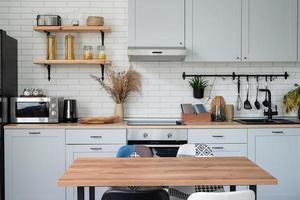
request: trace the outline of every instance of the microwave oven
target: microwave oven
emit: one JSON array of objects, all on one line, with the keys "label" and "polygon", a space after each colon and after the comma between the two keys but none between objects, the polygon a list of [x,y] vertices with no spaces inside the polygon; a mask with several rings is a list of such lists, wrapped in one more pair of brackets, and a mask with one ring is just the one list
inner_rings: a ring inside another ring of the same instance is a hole
[{"label": "microwave oven", "polygon": [[58,123],[62,121],[63,102],[63,98],[51,97],[14,97],[10,99],[10,122],[13,123]]}]

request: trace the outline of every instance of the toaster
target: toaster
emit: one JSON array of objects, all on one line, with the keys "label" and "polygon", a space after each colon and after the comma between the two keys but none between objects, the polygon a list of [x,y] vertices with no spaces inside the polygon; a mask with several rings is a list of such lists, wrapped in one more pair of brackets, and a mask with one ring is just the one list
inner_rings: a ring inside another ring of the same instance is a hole
[{"label": "toaster", "polygon": [[37,22],[37,26],[61,26],[61,17],[58,15],[37,15],[37,19],[36,17]]}]

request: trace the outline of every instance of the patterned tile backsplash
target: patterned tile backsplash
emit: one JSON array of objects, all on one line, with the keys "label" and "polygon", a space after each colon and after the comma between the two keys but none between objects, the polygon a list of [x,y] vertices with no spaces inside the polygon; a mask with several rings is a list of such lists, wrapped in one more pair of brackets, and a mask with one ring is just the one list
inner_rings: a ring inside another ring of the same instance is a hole
[{"label": "patterned tile backsplash", "polygon": [[[112,26],[113,32],[106,35],[105,43],[108,55],[117,69],[122,70],[129,66],[127,55],[127,38],[128,34],[127,17],[127,0],[87,0],[83,1],[65,0],[54,0],[50,2],[45,0],[0,0],[0,28],[5,30],[19,41],[19,93],[25,88],[42,88],[50,96],[63,96],[67,98],[73,98],[78,100],[79,116],[108,115],[113,114],[114,104],[104,90],[99,87],[95,81],[90,78],[90,74],[99,74],[101,69],[97,66],[52,66],[52,82],[47,82],[47,75],[45,67],[33,64],[32,59],[45,58],[46,40],[45,34],[32,31],[32,26],[36,24],[35,18],[37,14],[44,14],[48,13],[61,15],[64,24],[69,24],[74,17],[79,19],[81,24],[85,24],[85,19],[90,15],[100,15],[105,17],[105,23]],[[197,73],[205,74],[206,73],[231,74],[233,71],[237,73],[282,73],[286,71],[291,75],[287,81],[280,77],[267,85],[272,91],[273,104],[278,105],[279,115],[285,115],[282,101],[284,93],[293,88],[293,83],[300,83],[300,63],[132,63],[135,69],[142,74],[143,89],[141,94],[132,94],[125,106],[125,117],[180,117],[181,110],[179,104],[184,103],[205,103],[209,108],[210,99],[217,95],[223,96],[227,104],[235,104],[237,96],[237,83],[229,78],[209,78],[210,85],[206,90],[204,99],[199,100],[192,98],[192,90],[188,85],[188,80],[182,80],[182,71],[190,74]],[[75,33],[77,57],[82,57],[83,45],[89,44],[95,47],[100,43],[100,35],[95,33]],[[263,110],[253,110],[249,111],[244,109],[234,114],[239,117],[262,116]],[[57,34],[58,57],[63,57],[64,51],[64,34]],[[254,104],[256,89],[256,79],[251,79],[250,101]],[[243,78],[241,90],[243,102],[246,95],[246,82]],[[260,79],[260,87],[265,87],[265,82]],[[264,94],[259,94],[259,100],[263,102]],[[291,117],[297,114],[291,112]]]}]

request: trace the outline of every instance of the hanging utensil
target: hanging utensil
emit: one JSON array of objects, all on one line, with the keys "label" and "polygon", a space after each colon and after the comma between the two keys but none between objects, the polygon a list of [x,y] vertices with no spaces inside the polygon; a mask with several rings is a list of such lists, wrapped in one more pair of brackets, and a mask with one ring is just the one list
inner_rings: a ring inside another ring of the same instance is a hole
[{"label": "hanging utensil", "polygon": [[238,82],[237,83],[238,89],[237,104],[237,110],[241,110],[242,108],[242,102],[240,94],[240,83],[241,85],[240,81],[240,77],[238,77]]},{"label": "hanging utensil", "polygon": [[258,100],[259,84],[259,81],[257,76],[257,86],[256,90],[257,88],[256,93],[256,100],[254,104],[257,110],[261,109],[260,108],[260,102]]},{"label": "hanging utensil", "polygon": [[250,110],[251,108],[252,110],[251,102],[250,104],[249,97],[249,77],[247,77],[247,97],[244,103],[244,109]]},{"label": "hanging utensil", "polygon": [[[262,104],[266,107],[268,107],[269,106],[268,95],[266,91],[265,93],[265,99]],[[266,75],[265,80],[265,89],[268,89],[268,80]]]}]

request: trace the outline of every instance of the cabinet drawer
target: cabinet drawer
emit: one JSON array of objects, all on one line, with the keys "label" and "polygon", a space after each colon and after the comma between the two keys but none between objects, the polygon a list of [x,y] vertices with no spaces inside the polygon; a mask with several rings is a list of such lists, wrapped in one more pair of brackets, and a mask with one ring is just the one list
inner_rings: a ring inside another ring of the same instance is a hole
[{"label": "cabinet drawer", "polygon": [[189,129],[188,132],[188,143],[238,143],[247,143],[247,129]]},{"label": "cabinet drawer", "polygon": [[214,156],[247,156],[247,144],[208,144],[208,146],[212,149]]},{"label": "cabinet drawer", "polygon": [[269,128],[265,129],[248,129],[248,133],[251,134],[256,134],[256,133],[268,135],[272,134],[277,135],[300,135],[300,129],[298,128]]},{"label": "cabinet drawer", "polygon": [[65,130],[63,129],[6,129],[5,132],[6,135],[12,134],[25,137],[38,136],[51,136],[59,134],[64,134],[65,132]]},{"label": "cabinet drawer", "polygon": [[126,129],[71,129],[67,129],[66,132],[66,143],[69,144],[126,144]]}]

